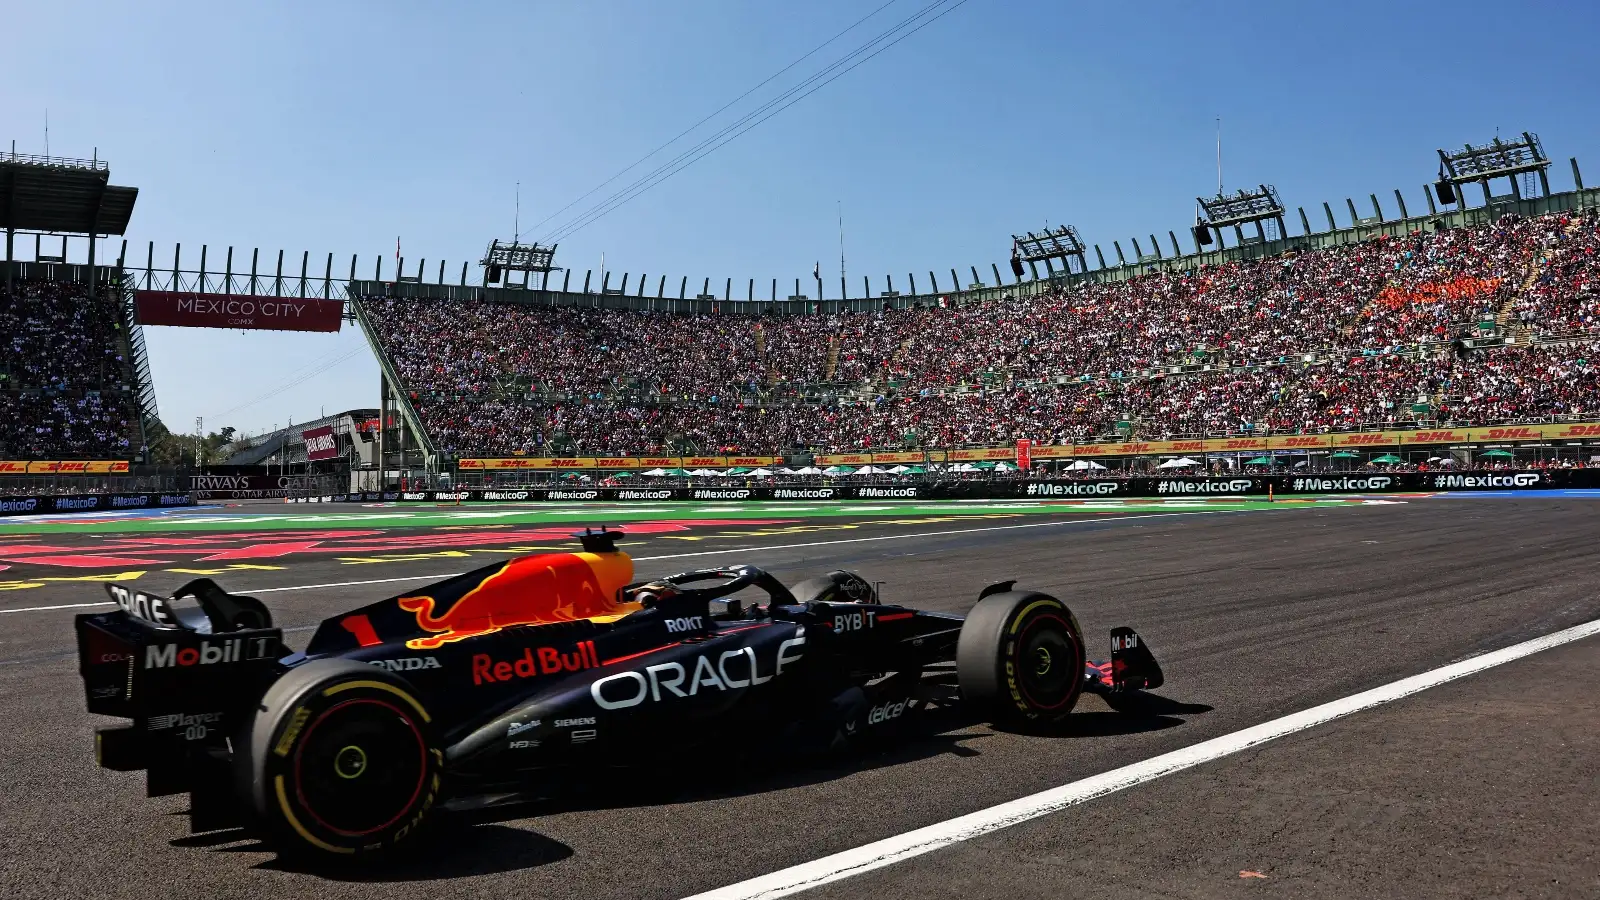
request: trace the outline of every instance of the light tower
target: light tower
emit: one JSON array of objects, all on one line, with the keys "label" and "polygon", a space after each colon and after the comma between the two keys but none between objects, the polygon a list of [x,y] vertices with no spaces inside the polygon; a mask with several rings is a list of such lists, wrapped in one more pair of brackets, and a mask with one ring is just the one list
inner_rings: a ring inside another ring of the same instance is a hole
[{"label": "light tower", "polygon": [[1497,137],[1489,144],[1476,147],[1468,143],[1459,151],[1438,150],[1441,171],[1434,188],[1442,204],[1456,204],[1461,198],[1460,185],[1471,182],[1481,183],[1486,205],[1494,200],[1489,184],[1492,179],[1506,177],[1510,179],[1512,198],[1523,199],[1517,176],[1528,173],[1537,173],[1543,197],[1549,195],[1548,169],[1550,162],[1544,153],[1538,135],[1522,131],[1521,140],[1506,142]]},{"label": "light tower", "polygon": [[504,278],[506,286],[511,286],[509,272],[524,272],[520,287],[527,288],[529,280],[528,273],[542,273],[547,277],[550,271],[560,271],[559,267],[553,267],[553,257],[557,244],[544,247],[536,243],[522,244],[515,240],[505,244],[495,239],[489,246],[480,264],[484,269],[484,285],[499,283]]},{"label": "light tower", "polygon": [[1021,279],[1023,263],[1028,263],[1033,270],[1034,278],[1038,278],[1037,269],[1031,264],[1044,261],[1051,277],[1057,273],[1049,260],[1061,259],[1064,274],[1081,273],[1087,270],[1085,259],[1085,247],[1074,227],[1070,225],[1062,225],[1052,229],[1047,227],[1042,233],[1025,232],[1025,236],[1013,235],[1012,271],[1017,278]]},{"label": "light tower", "polygon": [[1260,223],[1267,221],[1275,223],[1278,238],[1286,237],[1287,233],[1283,220],[1284,211],[1274,186],[1262,184],[1255,190],[1242,189],[1234,195],[1219,194],[1213,198],[1197,198],[1197,203],[1204,212],[1204,219],[1197,221],[1192,230],[1197,251],[1212,242],[1213,236],[1210,232],[1215,231],[1215,240],[1222,245],[1222,228],[1233,227],[1239,244],[1247,243],[1241,226],[1248,223],[1255,223],[1257,241],[1265,242],[1268,238]]}]

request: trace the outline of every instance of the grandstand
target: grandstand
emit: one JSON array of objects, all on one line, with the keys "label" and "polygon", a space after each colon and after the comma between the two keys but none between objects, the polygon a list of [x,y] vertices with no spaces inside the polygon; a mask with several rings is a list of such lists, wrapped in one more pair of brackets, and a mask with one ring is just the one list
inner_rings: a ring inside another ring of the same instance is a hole
[{"label": "grandstand", "polygon": [[[0,154],[0,225],[6,230],[6,253],[0,297],[0,341],[6,353],[0,363],[0,459],[14,461],[52,460],[128,460],[143,454],[146,425],[154,423],[156,412],[142,338],[132,315],[131,298],[117,267],[95,264],[98,239],[125,231],[137,196],[137,189],[109,185],[110,169],[102,159],[85,160]],[[88,247],[87,264],[67,263],[67,235],[81,235]],[[17,236],[33,237],[33,261],[16,261]],[[59,255],[45,253],[45,239],[62,241]]]},{"label": "grandstand", "polygon": [[[619,282],[552,266],[553,247],[516,284],[494,252],[485,257],[483,283],[446,283],[447,263],[397,261],[386,279],[382,256],[364,281],[352,257],[347,278],[335,278],[331,253],[317,276],[309,253],[260,268],[260,251],[250,253],[248,275],[229,247],[223,269],[183,266],[181,248],[159,269],[153,243],[142,268],[127,266],[125,242],[116,266],[88,268],[41,259],[7,266],[21,282],[75,283],[69,305],[105,328],[73,338],[75,346],[111,349],[72,354],[71,373],[19,368],[17,396],[35,400],[47,386],[89,425],[47,426],[66,438],[16,443],[16,454],[133,453],[154,410],[131,298],[227,297],[335,304],[363,328],[382,371],[375,447],[351,460],[390,472],[445,473],[460,459],[491,457],[647,458],[677,455],[760,456],[944,451],[1031,444],[1066,449],[1135,442],[1408,430],[1423,434],[1489,424],[1600,421],[1594,399],[1600,191],[1584,188],[1575,159],[1571,192],[1495,195],[1486,185],[1504,171],[1474,165],[1471,147],[1453,157],[1452,181],[1424,187],[1428,214],[1411,216],[1397,190],[1398,217],[1387,217],[1374,194],[1366,217],[1348,200],[1349,223],[1341,226],[1325,203],[1326,231],[1298,209],[1302,234],[1289,236],[1276,189],[1212,201],[1193,231],[1195,253],[1133,241],[1133,263],[1113,241],[1116,265],[1072,234],[1072,265],[1049,265],[1062,248],[1027,245],[1006,284],[996,264],[986,285],[977,267],[894,281],[811,301],[772,278],[764,299],[750,279],[741,298],[728,278],[715,294],[712,280],[623,275]],[[1460,187],[1482,182],[1484,204],[1471,206]],[[1271,224],[1247,238],[1239,226]],[[1545,185],[1543,155],[1532,161]],[[1455,210],[1439,208],[1448,188]],[[25,342],[26,324],[7,333]]]},{"label": "grandstand", "polygon": [[1060,279],[1003,296],[952,295],[944,304],[906,301],[878,311],[755,312],[748,304],[730,311],[660,312],[603,305],[592,298],[419,297],[357,296],[361,319],[433,443],[447,456],[650,456],[674,453],[767,454],[1003,446],[1023,438],[1041,444],[1459,426],[1595,417],[1594,323],[1600,223],[1592,213],[1547,212],[1452,228],[1410,229],[1247,258],[1105,278]]}]

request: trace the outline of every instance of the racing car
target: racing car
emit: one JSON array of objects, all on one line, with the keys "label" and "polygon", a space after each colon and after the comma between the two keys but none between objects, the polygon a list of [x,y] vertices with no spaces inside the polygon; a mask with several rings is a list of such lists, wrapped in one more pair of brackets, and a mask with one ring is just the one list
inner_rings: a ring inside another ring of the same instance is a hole
[{"label": "racing car", "polygon": [[[107,770],[145,771],[149,796],[189,793],[192,831],[245,827],[285,853],[330,859],[358,859],[393,850],[415,836],[442,800],[548,785],[576,767],[637,764],[667,751],[770,740],[780,747],[836,750],[887,735],[944,696],[990,722],[1047,725],[1068,716],[1084,690],[1114,696],[1161,686],[1162,671],[1137,633],[1125,627],[1112,630],[1109,662],[1090,662],[1076,617],[1059,599],[1002,582],[986,588],[966,617],[883,603],[874,585],[855,573],[835,571],[788,586],[755,565],[704,569],[639,583],[615,530],[584,531],[579,550],[512,558],[324,620],[302,652],[290,652],[264,604],[198,578],[168,597],[107,584],[118,609],[74,621],[89,712],[132,721],[95,731],[97,762]],[[936,692],[934,673],[953,669],[958,691]]]}]

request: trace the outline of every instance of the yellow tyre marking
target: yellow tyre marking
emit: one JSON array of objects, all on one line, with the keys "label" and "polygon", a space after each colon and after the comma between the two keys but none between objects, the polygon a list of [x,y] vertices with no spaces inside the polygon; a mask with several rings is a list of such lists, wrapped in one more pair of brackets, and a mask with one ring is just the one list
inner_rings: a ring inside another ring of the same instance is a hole
[{"label": "yellow tyre marking", "polygon": [[330,697],[336,694],[347,690],[359,688],[370,688],[377,689],[391,693],[404,700],[415,709],[425,722],[431,723],[431,718],[419,702],[404,691],[391,685],[377,681],[360,680],[341,683],[326,689],[321,693],[325,697]]},{"label": "yellow tyre marking", "polygon": [[302,838],[313,846],[328,852],[344,854],[354,854],[354,849],[335,846],[323,841],[312,834],[300,823],[290,806],[286,794],[284,778],[281,774],[275,777],[275,791],[282,811],[287,821]]},{"label": "yellow tyre marking", "polygon": [[1040,607],[1050,607],[1059,609],[1063,606],[1059,601],[1051,599],[1040,599],[1031,603],[1015,616],[1009,631],[1014,636],[1018,631],[1022,622],[1030,612]]}]

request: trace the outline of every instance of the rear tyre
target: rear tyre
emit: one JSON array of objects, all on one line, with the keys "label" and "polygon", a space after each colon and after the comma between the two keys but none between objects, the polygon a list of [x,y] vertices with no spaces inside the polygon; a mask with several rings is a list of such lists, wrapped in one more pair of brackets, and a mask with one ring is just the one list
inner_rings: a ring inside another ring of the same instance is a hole
[{"label": "rear tyre", "polygon": [[1061,601],[1040,592],[1009,591],[982,598],[968,615],[959,635],[956,656],[957,673],[964,702],[986,717],[1005,723],[1049,723],[1061,720],[1071,712],[1083,690],[1085,653],[1081,629],[1069,609]]},{"label": "rear tyre", "polygon": [[240,761],[250,807],[259,826],[283,853],[329,860],[348,860],[388,851],[418,833],[439,794],[442,757],[433,735],[430,715],[403,680],[375,667],[347,660],[317,660],[291,670],[266,692],[244,742],[245,753]]}]

